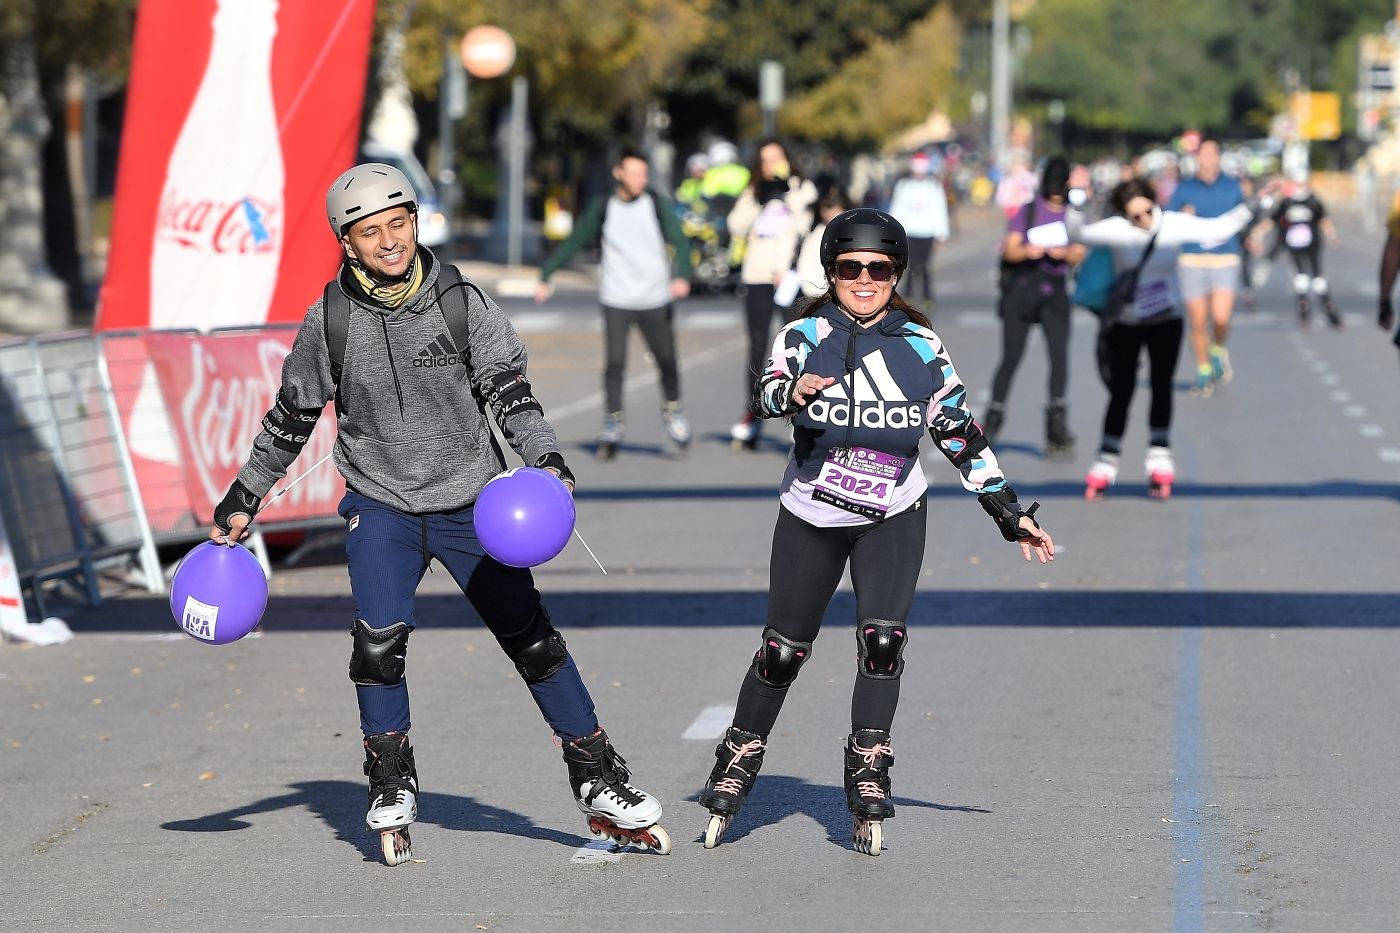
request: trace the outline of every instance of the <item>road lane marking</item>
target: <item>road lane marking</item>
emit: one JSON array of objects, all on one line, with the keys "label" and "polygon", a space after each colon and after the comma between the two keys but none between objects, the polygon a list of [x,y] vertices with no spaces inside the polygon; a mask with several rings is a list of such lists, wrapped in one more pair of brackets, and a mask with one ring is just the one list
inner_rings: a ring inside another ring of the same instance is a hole
[{"label": "road lane marking", "polygon": [[1394,448],[1381,448],[1378,452],[1380,459],[1384,462],[1393,464],[1400,463],[1400,449]]},{"label": "road lane marking", "polygon": [[1343,411],[1346,416],[1352,418],[1361,418],[1366,416],[1367,412],[1365,406],[1357,404],[1352,404],[1345,407]]},{"label": "road lane marking", "polygon": [[1359,431],[1362,437],[1372,439],[1379,438],[1384,436],[1384,430],[1380,425],[1374,424],[1366,424],[1359,427]]},{"label": "road lane marking", "polygon": [[736,710],[735,706],[715,705],[704,709],[682,735],[682,739],[693,739],[706,740],[717,739],[724,735],[732,721]]},{"label": "road lane marking", "polygon": [[621,861],[623,852],[609,840],[595,840],[580,848],[575,852],[570,860],[571,864],[582,865],[616,863]]}]

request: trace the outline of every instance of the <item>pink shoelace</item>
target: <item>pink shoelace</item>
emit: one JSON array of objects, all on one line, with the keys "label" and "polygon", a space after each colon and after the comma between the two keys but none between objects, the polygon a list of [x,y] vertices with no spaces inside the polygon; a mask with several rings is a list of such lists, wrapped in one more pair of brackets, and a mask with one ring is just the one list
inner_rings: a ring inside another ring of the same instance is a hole
[{"label": "pink shoelace", "polygon": [[[873,768],[879,755],[893,755],[892,747],[886,743],[878,744],[870,748],[865,748],[852,741],[852,750],[863,759],[867,767]],[[856,786],[860,796],[883,799],[887,796],[884,791],[876,781],[858,781]]]},{"label": "pink shoelace", "polygon": [[[741,759],[764,748],[764,742],[760,739],[755,739],[740,746],[736,746],[727,740],[725,744],[734,754],[726,768],[726,773],[737,765]],[[736,778],[726,777],[715,783],[714,792],[732,794],[736,795],[742,791],[742,781]]]}]

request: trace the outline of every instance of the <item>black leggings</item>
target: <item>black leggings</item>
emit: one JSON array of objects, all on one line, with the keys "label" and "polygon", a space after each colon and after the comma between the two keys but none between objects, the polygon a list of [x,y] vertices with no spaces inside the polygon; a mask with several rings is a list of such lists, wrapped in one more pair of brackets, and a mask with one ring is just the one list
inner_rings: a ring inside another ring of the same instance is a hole
[{"label": "black leggings", "polygon": [[1068,380],[1068,345],[1070,333],[1070,305],[1062,283],[1050,283],[1050,295],[1041,294],[1041,276],[1028,276],[1023,280],[1012,283],[1001,300],[1000,313],[1002,324],[1002,358],[994,376],[991,402],[1003,407],[1009,394],[1013,378],[1022,358],[1031,327],[1037,322],[1042,326],[1046,339],[1049,362],[1049,401],[1058,402],[1065,398]]},{"label": "black leggings", "polygon": [[909,245],[909,263],[906,275],[908,281],[900,283],[905,287],[900,291],[912,299],[916,293],[916,284],[922,282],[922,298],[930,303],[933,299],[933,256],[936,240],[932,238],[910,237],[908,241]]},{"label": "black leggings", "polygon": [[1140,326],[1123,324],[1111,325],[1106,335],[1110,367],[1109,388],[1110,396],[1104,419],[1101,451],[1119,454],[1130,405],[1136,386],[1138,365],[1143,346],[1148,351],[1151,393],[1149,420],[1150,445],[1169,446],[1173,399],[1173,378],[1180,352],[1184,323],[1179,317],[1156,324]]},{"label": "black leggings", "polygon": [[[780,507],[773,538],[767,625],[791,641],[814,642],[828,605],[848,562],[856,597],[856,618],[905,622],[911,609],[924,551],[926,528],[926,498],[907,510],[880,523],[830,528],[813,526]],[[738,699],[734,723],[739,729],[767,736],[774,726],[789,688],[764,685],[751,666],[745,675]],[[852,728],[890,729],[899,697],[899,679],[872,679],[856,673],[851,709]]]},{"label": "black leggings", "polygon": [[620,309],[603,306],[605,329],[605,352],[604,387],[606,412],[619,412],[623,411],[623,383],[630,330],[633,323],[638,328],[654,358],[660,374],[663,394],[666,401],[678,401],[680,389],[676,345],[673,323],[673,306],[668,305],[660,308],[640,310]]},{"label": "black leggings", "polygon": [[[1314,279],[1323,276],[1320,244],[1315,240],[1309,246],[1303,249],[1287,249],[1296,274],[1306,275]],[[1306,288],[1299,294],[1306,294]]]},{"label": "black leggings", "polygon": [[784,325],[795,319],[798,307],[802,301],[800,295],[791,308],[780,308],[774,304],[776,287],[771,284],[745,284],[744,309],[748,340],[747,372],[742,396],[746,410],[755,383],[763,371],[772,349],[772,337],[771,324],[775,312],[782,312]]}]

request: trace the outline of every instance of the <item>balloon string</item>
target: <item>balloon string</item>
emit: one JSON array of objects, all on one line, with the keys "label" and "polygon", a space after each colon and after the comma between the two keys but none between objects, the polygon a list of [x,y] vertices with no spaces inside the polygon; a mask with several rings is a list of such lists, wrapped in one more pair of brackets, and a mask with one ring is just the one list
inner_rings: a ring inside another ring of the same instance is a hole
[{"label": "balloon string", "polygon": [[315,463],[294,480],[287,484],[275,495],[259,508],[258,514],[261,515],[285,494],[333,456],[334,451],[332,450]]},{"label": "balloon string", "polygon": [[608,572],[596,556],[577,529],[577,525],[575,525],[573,532],[603,574],[607,576]]}]

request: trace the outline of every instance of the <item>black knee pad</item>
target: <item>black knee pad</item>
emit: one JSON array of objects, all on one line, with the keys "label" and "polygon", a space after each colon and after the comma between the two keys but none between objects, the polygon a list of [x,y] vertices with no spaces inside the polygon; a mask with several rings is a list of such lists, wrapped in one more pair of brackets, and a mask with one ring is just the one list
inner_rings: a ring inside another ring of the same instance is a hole
[{"label": "black knee pad", "polygon": [[868,619],[859,621],[856,634],[858,649],[859,674],[870,679],[895,679],[900,677],[904,664],[902,655],[907,639],[906,624],[875,619]]},{"label": "black knee pad", "polygon": [[546,679],[562,668],[569,656],[562,635],[551,626],[547,611],[541,606],[533,617],[530,627],[521,635],[502,642],[502,646],[527,684],[532,684]]},{"label": "black knee pad", "polygon": [[353,646],[349,666],[349,677],[356,685],[383,686],[397,685],[402,682],[405,669],[406,644],[412,629],[406,622],[397,622],[383,629],[375,629],[363,620],[356,619],[352,625]]},{"label": "black knee pad", "polygon": [[794,681],[801,668],[811,653],[812,643],[789,640],[772,628],[765,628],[762,633],[763,643],[754,656],[753,669],[758,680],[770,687],[786,687]]}]

